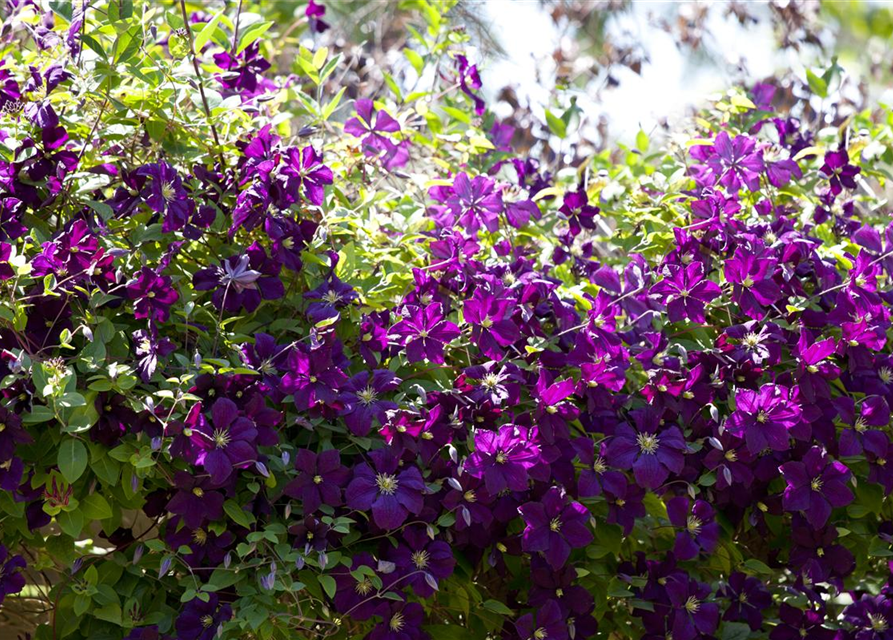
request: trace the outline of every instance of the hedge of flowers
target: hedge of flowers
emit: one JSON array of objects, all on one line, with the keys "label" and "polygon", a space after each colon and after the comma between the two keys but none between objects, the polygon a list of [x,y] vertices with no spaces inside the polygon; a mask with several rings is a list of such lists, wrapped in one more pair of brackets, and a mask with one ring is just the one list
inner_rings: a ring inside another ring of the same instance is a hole
[{"label": "hedge of flowers", "polygon": [[[47,613],[36,639],[368,638],[372,640],[483,638],[562,640],[570,638],[893,639],[893,478],[891,329],[893,230],[878,193],[889,174],[889,112],[858,113],[828,129],[809,107],[835,70],[776,112],[773,84],[729,91],[660,150],[643,131],[634,149],[600,153],[573,167],[512,151],[513,130],[487,110],[477,69],[465,54],[466,35],[450,23],[450,2],[405,2],[412,36],[375,96],[348,84],[354,68],[326,42],[326,7],[313,2],[299,8],[290,27],[247,2],[210,7],[142,2],[8,3],[0,93],[0,359],[0,603],[42,601]],[[552,139],[567,137],[575,111],[548,116]],[[280,43],[298,35],[306,43],[284,62]]]}]

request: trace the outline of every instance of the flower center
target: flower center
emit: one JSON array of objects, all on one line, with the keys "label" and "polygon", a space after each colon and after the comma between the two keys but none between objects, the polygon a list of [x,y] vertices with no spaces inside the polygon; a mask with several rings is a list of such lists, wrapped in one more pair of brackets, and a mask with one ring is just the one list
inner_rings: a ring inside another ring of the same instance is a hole
[{"label": "flower center", "polygon": [[390,629],[395,632],[399,632],[405,625],[403,613],[397,612],[392,617],[389,624]]},{"label": "flower center", "polygon": [[886,619],[883,615],[879,614],[868,614],[868,619],[870,623],[872,630],[879,633],[886,631],[889,627],[888,623]]},{"label": "flower center", "polygon": [[879,377],[883,383],[888,384],[893,380],[893,370],[888,367],[881,367],[878,372]]},{"label": "flower center", "polygon": [[355,588],[356,593],[362,596],[364,596],[371,592],[373,588],[373,586],[369,578],[364,576],[363,580],[356,583]]},{"label": "flower center", "polygon": [[172,182],[164,182],[161,187],[161,196],[165,202],[171,202],[174,198],[175,194],[175,190]]},{"label": "flower center", "polygon": [[690,596],[685,603],[684,607],[689,613],[693,614],[697,613],[700,608],[700,603],[695,596]]},{"label": "flower center", "polygon": [[213,439],[217,447],[221,449],[225,449],[231,441],[231,437],[229,431],[226,429],[215,429],[213,435]]},{"label": "flower center", "polygon": [[508,461],[508,457],[505,452],[499,450],[495,457],[495,462],[498,464],[504,464]]},{"label": "flower center", "polygon": [[469,490],[464,493],[464,499],[468,502],[472,502],[470,503],[476,502],[476,494],[473,490]]},{"label": "flower center", "polygon": [[765,424],[767,422],[768,418],[768,414],[764,410],[760,410],[757,415],[756,417],[756,421],[761,424]]},{"label": "flower center", "polygon": [[481,326],[486,329],[491,328],[493,325],[493,321],[490,317],[485,317],[481,322]]},{"label": "flower center", "polygon": [[331,304],[335,304],[341,301],[341,297],[336,291],[330,290],[323,296],[323,300]]},{"label": "flower center", "polygon": [[551,520],[549,527],[552,532],[560,532],[562,524],[560,518],[556,517]]},{"label": "flower center", "polygon": [[498,386],[499,382],[499,376],[494,373],[488,373],[483,377],[481,381],[481,385],[486,388],[491,390]]},{"label": "flower center", "polygon": [[428,567],[430,559],[430,554],[424,550],[413,552],[411,557],[414,565],[419,569],[424,569]]},{"label": "flower center", "polygon": [[854,424],[854,428],[857,432],[861,433],[865,431],[867,427],[867,425],[863,417],[859,416],[861,417],[857,418]]},{"label": "flower center", "polygon": [[194,529],[193,532],[193,538],[194,542],[200,545],[204,545],[207,541],[208,537],[207,533],[201,529]]},{"label": "flower center", "polygon": [[368,387],[358,393],[359,400],[363,405],[367,406],[371,404],[375,401],[377,397],[376,393],[372,387]]},{"label": "flower center", "polygon": [[755,283],[753,279],[749,276],[745,278],[741,284],[746,288],[748,288],[752,287]]},{"label": "flower center", "polygon": [[418,334],[420,338],[426,338],[429,336],[429,332],[427,330],[423,329],[424,330],[420,330]]},{"label": "flower center", "polygon": [[323,477],[320,475],[315,475],[312,480],[313,480],[314,484],[321,484],[323,481]]},{"label": "flower center", "polygon": [[213,617],[210,615],[206,615],[201,617],[200,621],[203,627],[206,628],[210,628],[213,623]]},{"label": "flower center", "polygon": [[607,470],[607,466],[605,462],[603,457],[597,456],[593,464],[593,468],[594,472],[598,474],[604,474]]},{"label": "flower center", "polygon": [[747,597],[746,593],[740,593],[738,599],[740,603],[747,603]]},{"label": "flower center", "polygon": [[692,534],[697,536],[700,532],[703,524],[700,519],[694,516],[689,516],[687,520],[687,530]]},{"label": "flower center", "polygon": [[656,435],[640,433],[637,437],[636,441],[642,453],[649,455],[654,455],[659,447],[659,439]]},{"label": "flower center", "polygon": [[378,474],[376,477],[376,483],[381,493],[388,495],[392,495],[396,492],[398,485],[398,481],[394,475],[390,474]]},{"label": "flower center", "polygon": [[823,484],[823,480],[819,477],[815,477],[811,482],[810,486],[812,491],[819,492],[821,491]]},{"label": "flower center", "polygon": [[546,640],[548,636],[547,631],[543,628],[539,628],[534,631],[533,636],[534,640]]},{"label": "flower center", "polygon": [[729,450],[725,452],[725,456],[724,456],[728,462],[733,462],[737,461],[737,454],[736,450],[732,449]]}]

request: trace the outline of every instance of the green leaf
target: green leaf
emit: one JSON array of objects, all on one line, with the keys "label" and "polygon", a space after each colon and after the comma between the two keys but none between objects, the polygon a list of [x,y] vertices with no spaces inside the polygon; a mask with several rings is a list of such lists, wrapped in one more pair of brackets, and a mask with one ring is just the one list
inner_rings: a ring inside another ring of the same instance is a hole
[{"label": "green leaf", "polygon": [[75,539],[79,539],[84,523],[84,518],[82,513],[79,508],[69,511],[63,511],[56,516],[56,522],[65,534]]},{"label": "green leaf", "polygon": [[236,523],[246,528],[250,528],[254,521],[253,517],[243,509],[238,503],[233,500],[227,500],[224,505],[224,510],[229,517]]},{"label": "green leaf", "polygon": [[636,147],[640,152],[645,153],[648,149],[649,143],[649,139],[647,134],[642,130],[637,133],[636,140]]},{"label": "green leaf", "polygon": [[415,51],[409,48],[405,48],[403,51],[405,56],[410,63],[418,74],[421,74],[425,64],[423,57]]},{"label": "green leaf", "polygon": [[752,633],[748,624],[742,623],[732,622],[723,624],[721,635],[721,640],[746,640],[752,636]]},{"label": "green leaf", "polygon": [[341,89],[329,103],[323,108],[321,116],[324,121],[328,119],[338,106],[345,92],[346,87],[342,87]]},{"label": "green leaf", "polygon": [[88,458],[87,449],[81,441],[75,438],[67,437],[62,442],[58,450],[57,463],[60,471],[67,482],[72,484],[79,479],[86,469]]},{"label": "green leaf", "polygon": [[104,453],[91,463],[91,469],[102,481],[108,485],[113,486],[117,484],[120,474],[120,465]]},{"label": "green leaf", "polygon": [[113,515],[112,509],[106,499],[98,493],[94,493],[87,496],[80,504],[80,508],[87,519],[92,520],[103,520],[109,518]]},{"label": "green leaf", "polygon": [[514,611],[501,602],[493,599],[484,601],[482,606],[489,611],[503,615],[512,616],[514,615]]},{"label": "green leaf", "polygon": [[33,407],[31,412],[22,416],[22,422],[26,424],[36,424],[52,420],[56,417],[53,412],[49,407],[41,405],[37,405]]},{"label": "green leaf", "polygon": [[253,24],[243,31],[239,39],[239,43],[235,53],[237,55],[243,51],[254,42],[262,35],[273,26],[273,22],[260,22]]},{"label": "green leaf", "polygon": [[808,68],[806,71],[807,81],[810,88],[815,94],[822,98],[826,98],[828,94],[828,85],[826,80],[816,74]]},{"label": "green leaf", "polygon": [[325,592],[329,597],[333,599],[335,595],[336,591],[336,582],[334,578],[330,576],[326,575],[320,575],[318,579]]},{"label": "green leaf", "polygon": [[223,9],[212,18],[196,36],[194,40],[194,49],[197,54],[200,53],[204,46],[209,42],[217,28],[223,13]]},{"label": "green leaf", "polygon": [[743,563],[746,568],[750,571],[756,573],[770,575],[774,572],[770,567],[761,561],[757,559],[751,558]]},{"label": "green leaf", "polygon": [[96,618],[110,622],[119,626],[122,626],[122,611],[119,603],[113,603],[105,606],[94,611],[93,614]]},{"label": "green leaf", "polygon": [[545,112],[547,124],[552,133],[562,139],[566,137],[567,134],[565,122],[547,109]]}]

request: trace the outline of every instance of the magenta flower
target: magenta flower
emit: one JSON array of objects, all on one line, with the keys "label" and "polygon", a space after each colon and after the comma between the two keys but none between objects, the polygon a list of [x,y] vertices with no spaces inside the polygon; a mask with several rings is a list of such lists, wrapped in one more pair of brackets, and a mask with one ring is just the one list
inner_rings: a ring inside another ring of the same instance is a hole
[{"label": "magenta flower", "polygon": [[471,180],[465,172],[456,175],[453,182],[453,194],[446,203],[455,219],[469,234],[475,234],[482,226],[491,232],[497,232],[499,225],[499,216],[503,209],[503,203],[501,195],[495,191],[495,181],[480,175]]},{"label": "magenta flower", "polygon": [[726,279],[734,284],[733,291],[733,298],[739,305],[743,313],[754,319],[761,319],[765,314],[764,307],[772,305],[781,297],[781,291],[772,278],[777,263],[773,258],[746,250],[740,246],[736,251],[732,259],[726,261],[724,270]]},{"label": "magenta flower", "polygon": [[682,573],[672,575],[666,582],[666,592],[672,607],[672,638],[680,640],[692,640],[702,634],[711,637],[717,627],[719,620],[719,608],[717,604],[707,601],[711,591],[708,584],[699,582]]},{"label": "magenta flower", "polygon": [[325,195],[325,186],[333,183],[333,174],[330,168],[322,164],[322,157],[311,145],[300,149],[293,147],[286,150],[286,163],[280,174],[285,176],[285,202],[289,204],[299,202],[301,193],[312,204],[316,206],[322,206]]},{"label": "magenta flower", "polygon": [[797,426],[801,419],[801,409],[790,389],[782,385],[766,384],[757,391],[740,389],[735,397],[737,409],[729,417],[726,423],[726,429],[732,434],[746,441],[749,452],[755,455],[768,447],[776,451],[784,451],[790,448],[789,437],[789,430]]},{"label": "magenta flower", "polygon": [[329,25],[322,19],[326,12],[326,8],[322,5],[317,3],[313,0],[309,0],[308,4],[305,10],[305,15],[308,19],[311,31],[317,33],[322,33],[329,29]]},{"label": "magenta flower", "polygon": [[401,131],[400,125],[388,112],[383,109],[376,111],[372,100],[362,99],[356,101],[356,116],[345,122],[344,131],[357,138],[362,138],[361,142],[365,154],[370,157],[381,157],[385,169],[392,170],[404,166],[409,160],[407,140],[397,143],[393,142],[388,134],[395,134]]},{"label": "magenta flower", "polygon": [[479,287],[471,298],[465,301],[463,311],[465,321],[472,326],[471,337],[484,355],[493,360],[500,360],[504,354],[503,348],[512,345],[520,336],[519,328],[511,318],[515,303],[512,299],[498,296]]},{"label": "magenta flower", "polygon": [[271,300],[280,298],[285,294],[284,286],[279,277],[281,267],[277,262],[267,257],[265,249],[256,241],[243,254],[233,256],[223,261],[219,266],[202,269],[193,275],[193,285],[197,291],[214,290],[212,300],[215,306],[231,312],[236,312],[243,308],[250,313],[256,310],[262,300]]},{"label": "magenta flower", "polygon": [[558,211],[567,219],[571,237],[575,237],[580,234],[583,228],[588,229],[595,229],[595,218],[599,213],[599,208],[589,204],[587,193],[583,190],[567,192],[564,196],[562,205]]},{"label": "magenta flower", "polygon": [[188,221],[194,208],[194,203],[189,197],[176,170],[164,162],[144,166],[137,170],[138,175],[147,176],[152,178],[145,188],[143,197],[148,205],[156,212],[164,216],[162,230],[167,233],[183,228]]},{"label": "magenta flower", "polygon": [[211,423],[204,419],[199,420],[195,425],[190,436],[194,445],[200,452],[196,463],[203,466],[210,475],[214,484],[219,486],[227,480],[235,468],[245,468],[253,464],[257,457],[256,440],[258,433],[254,423],[248,418],[241,416],[237,404],[226,398],[218,398],[211,409]]},{"label": "magenta flower", "polygon": [[861,171],[861,168],[854,165],[849,164],[849,156],[845,148],[837,151],[829,151],[824,158],[824,163],[820,170],[824,174],[829,177],[830,188],[832,195],[837,196],[842,192],[843,188],[852,189],[857,188],[856,177]]},{"label": "magenta flower", "polygon": [[438,302],[424,307],[412,305],[405,308],[403,319],[390,328],[389,334],[400,337],[410,363],[425,360],[435,363],[444,363],[444,346],[460,335],[460,331],[456,325],[444,318],[442,305]]},{"label": "magenta flower", "polygon": [[142,267],[137,278],[128,284],[126,288],[128,296],[134,302],[134,317],[138,319],[146,318],[163,323],[168,320],[170,307],[179,300],[179,294],[171,285],[171,278],[157,273],[148,267]]},{"label": "magenta flower", "polygon": [[350,476],[350,470],[341,464],[340,452],[336,449],[324,451],[318,454],[306,449],[301,449],[295,455],[295,466],[299,474],[285,486],[284,493],[290,497],[301,500],[304,515],[315,512],[323,504],[335,507],[342,505],[342,488],[347,482]]},{"label": "magenta flower", "polygon": [[680,322],[686,318],[696,323],[701,324],[705,323],[705,304],[710,302],[719,296],[721,292],[719,285],[705,278],[703,263],[695,261],[686,266],[670,264],[664,267],[664,279],[652,286],[651,293],[664,297],[670,322]]},{"label": "magenta flower", "polygon": [[352,433],[359,436],[366,436],[370,432],[374,419],[383,424],[387,421],[387,411],[397,409],[398,405],[392,401],[384,399],[383,395],[397,388],[401,381],[391,370],[376,370],[371,373],[364,371],[354,376],[342,386],[338,400],[343,406],[340,413],[345,418],[345,422]]},{"label": "magenta flower", "polygon": [[651,406],[631,412],[636,429],[626,424],[618,425],[607,449],[607,462],[613,466],[622,469],[632,469],[637,482],[642,488],[655,489],[661,485],[671,473],[680,473],[684,465],[684,453],[688,449],[682,434],[677,426],[663,426],[658,413]]},{"label": "magenta flower", "polygon": [[465,462],[465,472],[474,477],[484,479],[487,490],[493,497],[506,489],[514,491],[525,491],[528,487],[528,470],[537,463],[540,455],[540,448],[533,442],[536,434],[535,430],[509,424],[501,426],[498,432],[483,430],[476,431],[474,439],[474,451]]},{"label": "magenta flower", "polygon": [[746,135],[739,135],[732,139],[724,130],[715,137],[712,149],[713,153],[706,161],[712,171],[714,178],[731,192],[737,192],[744,183],[750,191],[758,191],[760,187],[760,174],[765,170],[762,153],[756,150],[756,140]]},{"label": "magenta flower", "polygon": [[719,525],[715,521],[713,508],[706,502],[702,500],[696,500],[693,504],[686,496],[678,496],[670,500],[667,504],[667,511],[670,522],[677,530],[673,552],[679,560],[692,560],[702,553],[709,556],[715,549],[718,544],[720,531]]},{"label": "magenta flower", "polygon": [[303,410],[311,409],[319,403],[332,403],[337,397],[338,391],[347,378],[343,371],[334,363],[332,346],[322,345],[314,349],[309,349],[300,344],[289,353],[286,367],[287,371],[283,377],[281,387],[286,394],[291,394],[298,409]]},{"label": "magenta flower", "polygon": [[374,450],[369,454],[373,467],[364,462],[355,468],[353,478],[346,489],[345,498],[349,508],[366,511],[371,509],[373,522],[380,528],[388,530],[398,528],[403,524],[410,513],[419,515],[424,503],[425,484],[417,466],[408,466],[401,471],[398,458],[390,448]]},{"label": "magenta flower", "polygon": [[526,525],[522,537],[522,548],[529,553],[542,552],[550,566],[557,571],[566,563],[572,549],[584,547],[592,541],[593,535],[588,525],[590,515],[588,510],[578,502],[568,501],[563,489],[552,486],[538,502],[529,502],[518,508]]},{"label": "magenta flower", "polygon": [[854,500],[854,495],[846,485],[851,475],[849,470],[842,462],[829,460],[825,451],[819,447],[814,446],[806,453],[801,461],[792,461],[782,464],[779,468],[788,485],[784,491],[783,506],[786,511],[803,512],[808,522],[815,528],[822,528],[827,523],[833,508],[845,506]]}]

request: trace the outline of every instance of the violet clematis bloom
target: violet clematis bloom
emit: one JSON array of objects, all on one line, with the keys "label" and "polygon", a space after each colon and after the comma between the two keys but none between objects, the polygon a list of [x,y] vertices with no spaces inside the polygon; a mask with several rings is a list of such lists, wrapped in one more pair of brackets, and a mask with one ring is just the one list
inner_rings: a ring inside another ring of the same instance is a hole
[{"label": "violet clematis bloom", "polygon": [[161,275],[148,267],[142,267],[137,277],[127,285],[126,290],[129,298],[134,301],[134,317],[138,319],[147,318],[153,321],[164,323],[169,319],[169,308],[179,300],[179,294],[172,286],[170,277]]},{"label": "violet clematis bloom", "polygon": [[520,640],[568,640],[567,617],[562,613],[560,605],[555,600],[548,600],[546,603],[532,612],[519,617],[515,624],[515,630]]},{"label": "violet clematis bloom", "polygon": [[300,449],[295,456],[295,466],[299,475],[285,486],[284,493],[290,497],[301,500],[304,514],[312,514],[323,504],[335,507],[342,506],[342,489],[350,477],[350,470],[341,464],[340,452],[336,449],[324,451],[318,454],[306,449]]},{"label": "violet clematis bloom", "polygon": [[473,100],[475,114],[479,116],[483,115],[485,108],[485,102],[474,92],[481,89],[482,85],[481,79],[476,65],[469,62],[466,56],[459,54],[456,58],[456,62],[459,82],[461,91]]},{"label": "violet clematis bloom", "polygon": [[181,516],[186,526],[190,529],[197,529],[203,526],[206,522],[218,520],[223,517],[224,494],[213,490],[214,483],[208,478],[197,477],[184,471],[177,471],[174,476],[174,481],[177,491],[167,504],[167,510],[176,515]]},{"label": "violet clematis bloom", "polygon": [[463,315],[466,322],[472,326],[471,337],[484,355],[493,360],[500,360],[504,354],[503,348],[511,345],[519,339],[520,331],[511,317],[515,304],[512,299],[499,296],[479,288],[474,294],[472,298],[465,301],[463,309]]},{"label": "violet clematis bloom", "polygon": [[667,511],[669,519],[673,526],[679,530],[676,535],[673,552],[679,560],[690,560],[695,558],[702,552],[708,555],[713,552],[718,544],[720,529],[714,518],[714,510],[708,503],[702,500],[696,500],[693,505],[686,496],[678,496],[670,500],[667,504]]},{"label": "violet clematis bloom", "polygon": [[893,627],[891,623],[893,619],[893,599],[884,594],[874,596],[870,594],[863,594],[859,600],[847,606],[843,613],[843,620],[853,627],[855,632],[853,636],[854,640],[893,640]]},{"label": "violet clematis bloom", "polygon": [[536,435],[536,430],[510,424],[501,426],[498,432],[483,430],[476,431],[474,439],[474,451],[465,462],[465,472],[473,477],[484,479],[486,488],[490,495],[495,496],[506,489],[514,491],[525,491],[528,487],[528,470],[539,461],[540,449],[534,442]]},{"label": "violet clematis bloom", "polygon": [[610,470],[606,460],[608,446],[605,442],[600,443],[598,451],[595,450],[595,443],[589,438],[576,438],[572,443],[579,457],[580,462],[585,465],[578,478],[578,492],[580,498],[600,496],[605,490],[617,495],[624,494],[626,487],[626,477],[620,472]]},{"label": "violet clematis bloom", "polygon": [[705,305],[718,297],[721,293],[719,285],[705,278],[703,264],[699,262],[693,262],[687,266],[675,265],[671,264],[664,267],[665,278],[651,287],[651,293],[662,297],[666,304],[669,318],[671,322],[680,322],[686,318],[698,324],[706,323],[705,312]]},{"label": "violet clematis bloom", "polygon": [[723,615],[723,619],[729,621],[745,621],[754,632],[759,631],[762,625],[763,617],[762,612],[772,605],[772,596],[765,588],[761,580],[755,577],[749,576],[741,572],[733,572],[729,577],[728,582],[717,591],[718,597],[729,599],[729,604]]},{"label": "violet clematis bloom", "polygon": [[196,290],[201,291],[214,290],[212,300],[215,306],[231,312],[236,312],[243,308],[249,313],[255,311],[262,301],[281,298],[285,295],[284,285],[279,277],[280,265],[267,257],[265,249],[256,241],[241,255],[233,256],[223,261],[220,266],[203,269],[193,275],[193,284]]},{"label": "violet clematis bloom", "polygon": [[235,403],[226,398],[218,398],[211,409],[211,422],[199,420],[193,429],[190,437],[196,447],[201,451],[196,462],[206,469],[215,485],[221,485],[229,478],[235,468],[247,468],[257,459],[256,440],[258,433],[254,423],[247,418],[239,415],[239,410]]},{"label": "violet clematis bloom", "polygon": [[424,360],[439,364],[444,362],[444,346],[460,335],[459,327],[444,318],[443,308],[440,302],[423,307],[414,305],[407,306],[402,320],[391,327],[388,333],[401,337],[409,362],[418,362]]},{"label": "violet clematis bloom", "polygon": [[780,622],[777,626],[773,628],[769,635],[770,640],[802,640],[806,638],[817,640],[836,640],[837,632],[823,626],[824,620],[824,612],[809,609],[805,610],[798,609],[787,603],[781,603],[778,614]]},{"label": "violet clematis bloom", "polygon": [[383,618],[369,633],[363,640],[430,640],[430,636],[421,629],[425,616],[425,611],[421,604],[415,602],[389,601],[375,613]]},{"label": "violet clematis bloom", "polygon": [[333,174],[330,168],[322,164],[322,156],[310,145],[299,150],[295,147],[287,149],[285,158],[286,164],[280,171],[280,175],[285,177],[285,203],[290,204],[298,202],[302,193],[308,202],[316,206],[323,206],[326,185],[331,185],[333,181]]},{"label": "violet clematis bloom", "polygon": [[420,514],[424,502],[425,484],[417,466],[411,466],[400,471],[399,461],[392,448],[373,450],[369,455],[373,466],[364,463],[355,468],[353,479],[348,486],[345,495],[348,507],[364,511],[371,510],[373,520],[379,528],[387,530],[398,528],[405,522],[409,514]]},{"label": "violet clematis bloom", "polygon": [[633,469],[637,484],[647,489],[656,489],[666,480],[670,473],[680,473],[684,466],[684,454],[687,448],[683,435],[677,426],[663,427],[657,411],[648,407],[630,412],[636,425],[636,430],[626,424],[618,425],[607,449],[607,459],[610,464],[621,469]]},{"label": "violet clematis bloom", "polygon": [[301,343],[289,353],[286,367],[287,371],[281,380],[281,390],[287,394],[292,394],[296,407],[300,410],[308,410],[320,403],[331,403],[336,399],[340,388],[348,378],[334,361],[332,346],[322,345],[315,349],[309,349]]},{"label": "violet clematis bloom", "polygon": [[305,15],[307,18],[312,32],[318,33],[322,33],[330,28],[329,24],[322,19],[326,12],[326,8],[321,4],[316,3],[314,0],[309,0],[308,4],[305,10]]},{"label": "violet clematis bloom", "polygon": [[26,583],[25,575],[21,571],[27,566],[24,558],[20,555],[16,555],[10,556],[7,547],[0,543],[0,604],[2,604],[6,596],[16,594],[22,591]]},{"label": "violet clematis bloom", "polygon": [[446,203],[457,222],[470,234],[475,234],[482,226],[492,233],[497,231],[499,226],[499,216],[504,207],[501,195],[495,191],[495,181],[481,175],[471,179],[465,172],[456,175],[453,182],[453,194]]},{"label": "violet clematis bloom", "polygon": [[674,640],[693,640],[701,634],[709,636],[713,634],[717,627],[719,619],[719,607],[714,603],[706,601],[710,594],[710,585],[689,578],[686,574],[674,575],[667,579],[666,592],[673,609],[672,614],[673,619],[672,634]]},{"label": "violet clematis bloom", "polygon": [[189,197],[176,170],[165,162],[146,165],[135,171],[139,175],[153,178],[145,187],[143,196],[147,204],[156,212],[164,216],[162,227],[163,232],[167,233],[183,228],[188,221],[194,208],[194,203]]},{"label": "violet clematis bloom", "polygon": [[812,447],[805,455],[801,461],[793,461],[782,464],[779,469],[788,484],[783,497],[783,506],[786,511],[803,511],[807,520],[813,527],[821,528],[827,523],[833,508],[846,506],[854,500],[854,495],[846,485],[851,475],[849,470],[842,462],[829,460],[825,451],[818,447]]},{"label": "violet clematis bloom", "polygon": [[410,586],[419,598],[429,598],[434,595],[437,583],[448,578],[453,572],[456,562],[450,545],[442,540],[430,540],[426,527],[416,525],[405,529],[402,536],[405,544],[401,544],[389,556],[405,578],[401,583]]},{"label": "violet clematis bloom", "polygon": [[388,134],[395,134],[401,131],[399,123],[384,109],[376,111],[372,100],[361,99],[356,101],[356,116],[346,122],[344,128],[345,132],[357,138],[362,138],[361,142],[366,156],[373,157],[381,157],[384,168],[389,171],[405,166],[409,159],[408,148],[409,141],[393,142]]},{"label": "violet clematis bloom", "polygon": [[398,405],[392,401],[381,399],[382,395],[397,388],[401,381],[391,370],[376,370],[370,374],[367,370],[354,376],[342,386],[338,400],[344,405],[340,412],[345,418],[345,422],[352,433],[358,436],[366,436],[371,430],[374,418],[383,424],[387,421],[386,411],[398,409]]},{"label": "violet clematis bloom", "polygon": [[595,218],[599,213],[599,208],[589,204],[588,196],[586,192],[582,190],[568,192],[564,195],[562,205],[558,211],[567,220],[571,237],[575,237],[581,233],[582,229],[595,229]]},{"label": "violet clematis bloom", "polygon": [[856,176],[861,172],[861,168],[854,165],[849,164],[849,155],[845,148],[837,151],[831,151],[825,154],[824,163],[820,170],[825,175],[829,177],[830,189],[832,195],[837,196],[842,192],[844,188],[853,189],[857,188]]},{"label": "violet clematis bloom", "polygon": [[782,385],[768,384],[762,386],[759,391],[740,389],[736,396],[736,410],[729,417],[726,423],[726,429],[734,435],[745,440],[750,453],[755,455],[768,447],[776,451],[784,451],[790,448],[789,431],[798,425],[801,419],[801,409],[790,389]]},{"label": "violet clematis bloom", "polygon": [[217,593],[209,593],[207,603],[198,597],[188,602],[178,617],[175,624],[178,640],[213,640],[217,635],[219,625],[229,620],[232,616],[232,607],[228,604],[220,605]]},{"label": "violet clematis bloom", "polygon": [[588,510],[578,502],[568,501],[563,489],[552,486],[538,502],[529,502],[518,508],[525,523],[525,529],[522,536],[522,548],[529,553],[542,552],[546,560],[553,569],[558,570],[566,563],[572,549],[584,547],[593,540],[593,535],[588,526],[590,515]]},{"label": "violet clematis bloom", "polygon": [[781,291],[772,279],[776,264],[775,259],[738,247],[732,259],[726,261],[724,269],[726,279],[733,284],[733,298],[739,305],[743,313],[752,319],[762,319],[765,314],[764,307],[773,305],[781,296]]},{"label": "violet clematis bloom", "polygon": [[707,159],[707,163],[717,181],[731,192],[738,192],[743,183],[751,191],[758,191],[760,187],[760,175],[765,169],[761,151],[756,150],[756,139],[746,135],[738,135],[733,139],[724,131],[716,135],[713,146],[713,154]]}]

